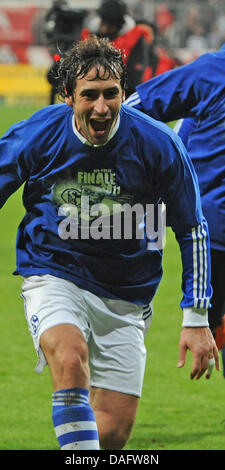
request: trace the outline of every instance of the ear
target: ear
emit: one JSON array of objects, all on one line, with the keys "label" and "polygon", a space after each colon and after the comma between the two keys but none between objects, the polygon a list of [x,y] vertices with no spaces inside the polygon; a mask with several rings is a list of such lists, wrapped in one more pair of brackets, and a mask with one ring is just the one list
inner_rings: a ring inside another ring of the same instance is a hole
[{"label": "ear", "polygon": [[73,103],[72,96],[68,96],[70,97],[65,97],[65,102],[67,105],[72,107],[73,105]]},{"label": "ear", "polygon": [[125,91],[126,90],[123,90],[122,95],[122,102],[124,102],[126,100]]}]

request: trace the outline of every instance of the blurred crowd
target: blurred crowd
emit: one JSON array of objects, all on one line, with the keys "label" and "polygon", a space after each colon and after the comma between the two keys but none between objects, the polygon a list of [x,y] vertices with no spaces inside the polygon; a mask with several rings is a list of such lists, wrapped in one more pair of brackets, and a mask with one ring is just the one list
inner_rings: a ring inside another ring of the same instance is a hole
[{"label": "blurred crowd", "polygon": [[169,0],[162,2],[155,0],[127,0],[131,13],[136,19],[143,18],[151,18],[156,24],[159,29],[161,35],[161,39],[167,43],[170,48],[186,48],[197,53],[205,52],[205,50],[216,49],[225,41],[225,4],[224,0],[200,0],[194,1],[178,0]]},{"label": "blurred crowd", "polygon": [[149,79],[167,70],[174,68],[177,64],[176,60],[165,46],[161,43],[159,38],[160,34],[157,26],[154,21],[146,20],[139,8],[139,17],[137,14],[137,4],[133,4],[134,10],[125,0],[101,0],[99,7],[96,11],[92,11],[90,16],[87,11],[81,9],[70,11],[70,6],[66,0],[61,1],[55,0],[52,7],[48,12],[43,23],[43,37],[50,50],[55,63],[50,69],[48,75],[48,79],[52,86],[52,91],[51,104],[54,103],[57,87],[57,64],[61,56],[76,40],[80,39],[84,40],[92,34],[103,37],[108,37],[114,44],[119,49],[123,52],[124,60],[127,70],[127,82],[126,95],[128,96],[135,91],[136,85]]},{"label": "blurred crowd", "polygon": [[[165,1],[155,0],[50,0],[30,0],[26,2],[13,1],[13,6],[6,1],[0,0],[0,63],[25,63],[47,67],[51,66],[58,54],[62,53],[66,50],[78,39],[88,37],[91,33],[108,36],[112,39],[117,47],[123,50],[129,77],[127,95],[133,92],[136,84],[144,81],[167,70],[191,61],[206,51],[219,49],[225,40],[225,7],[224,0],[169,0]],[[50,71],[49,79],[53,78]]]},{"label": "blurred crowd", "polygon": [[[165,1],[155,0],[124,0],[127,8],[127,14],[130,22],[147,22],[151,24],[155,45],[165,49],[180,62],[187,62],[208,50],[218,49],[225,40],[225,0],[169,0]],[[99,7],[104,0],[55,0],[30,0],[26,2],[14,0],[12,6],[10,1],[0,0],[0,62],[16,62],[18,57],[19,62],[31,61],[31,57],[25,59],[26,51],[23,55],[18,49],[35,46],[37,50],[32,49],[33,63],[38,55],[37,61],[41,62],[41,47],[49,46],[50,36],[54,29],[54,15],[50,17],[50,13],[57,3],[61,8],[68,8],[68,14],[64,19],[63,32],[65,40],[69,36],[76,40],[79,36],[82,28],[89,28],[93,26]],[[48,24],[49,30],[46,36],[46,18],[50,19]],[[45,58],[43,51],[43,63]]]},{"label": "blurred crowd", "polygon": [[164,41],[170,48],[186,48],[199,53],[209,49],[218,49],[225,39],[225,4],[224,0],[196,0],[198,1],[174,0],[161,1],[157,0],[126,0],[129,14],[137,21],[145,19],[155,24],[159,31],[161,41]]},{"label": "blurred crowd", "polygon": [[[225,40],[225,5],[224,0],[200,0],[194,1],[178,0],[180,1],[172,0],[163,1],[155,0],[124,0],[127,9],[126,14],[132,25],[132,21],[138,23],[146,22],[151,25],[155,45],[159,47],[163,47],[176,61],[185,63],[191,60],[207,50],[213,50],[218,49]],[[78,18],[79,23],[76,24],[76,36],[78,39],[81,28],[88,28],[92,29],[98,15],[98,9],[91,9],[83,10],[80,18]],[[58,2],[61,6],[66,3],[71,7],[77,7],[78,3],[74,0],[63,1]],[[100,5],[105,1],[100,0]],[[42,34],[40,40],[44,39]],[[57,0],[53,4],[57,4]]]},{"label": "blurred crowd", "polygon": [[[142,21],[143,19],[154,24],[158,32],[157,40],[173,50],[178,48],[190,50],[198,54],[210,49],[218,49],[225,39],[225,5],[224,0],[200,0],[194,1],[178,0],[169,0],[162,2],[158,0],[125,0],[127,7],[127,12],[134,21]],[[86,14],[82,21],[84,22],[84,27],[88,26],[97,12],[92,9],[87,9]],[[78,5],[76,0],[71,0],[67,2],[71,7]],[[59,2],[61,5],[66,2],[63,1]]]},{"label": "blurred crowd", "polygon": [[[178,1],[171,0],[164,2],[149,0],[100,0],[98,9],[90,9],[74,8],[77,3],[66,0],[54,0],[43,20],[40,39],[47,45],[53,58],[57,61],[58,53],[64,52],[78,39],[84,39],[93,34],[109,37],[119,49],[123,50],[128,73],[128,83],[126,92],[128,97],[135,90],[136,85],[168,70],[192,60],[205,51],[219,48],[225,39],[225,14],[224,1],[218,0]],[[54,87],[56,74],[54,68],[48,73],[48,79],[53,86],[51,102],[54,102]]]},{"label": "blurred crowd", "polygon": [[179,2],[170,1],[160,4],[156,9],[156,18],[164,38],[169,44],[171,48],[185,48],[196,53],[196,55],[211,49],[218,49],[225,40],[225,4],[223,0],[202,0],[185,2],[184,0],[179,0]]}]

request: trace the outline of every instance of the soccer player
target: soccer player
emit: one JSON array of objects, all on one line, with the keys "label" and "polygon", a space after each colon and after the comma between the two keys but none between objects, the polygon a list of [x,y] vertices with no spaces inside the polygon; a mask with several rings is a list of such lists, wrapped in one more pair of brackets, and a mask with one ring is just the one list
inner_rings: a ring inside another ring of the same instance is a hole
[{"label": "soccer player", "polygon": [[127,99],[126,103],[164,122],[185,118],[177,124],[177,132],[185,144],[192,161],[198,177],[203,211],[209,226],[211,245],[212,275],[212,285],[213,289],[212,306],[209,310],[209,324],[216,337],[221,348],[225,339],[224,332],[222,341],[220,328],[225,312],[225,134],[224,130],[225,116],[225,82],[224,78],[225,56],[225,43],[219,51],[204,54],[191,63],[161,75],[137,87],[137,92]]},{"label": "soccer player", "polygon": [[151,321],[151,302],[159,285],[162,274],[162,242],[159,229],[154,228],[156,220],[160,224],[162,201],[166,206],[166,221],[173,228],[180,246],[183,264],[182,297],[183,320],[180,343],[179,368],[185,364],[187,350],[191,349],[193,357],[191,379],[199,379],[206,371],[206,378],[211,376],[211,361],[219,370],[218,350],[208,325],[207,312],[211,295],[209,245],[207,224],[202,214],[197,179],[190,160],[180,138],[165,125],[123,104],[126,73],[121,54],[108,40],[93,38],[78,42],[60,61],[59,75],[60,93],[66,103],[45,107],[26,120],[11,127],[0,140],[0,181],[1,205],[25,181],[23,198],[26,214],[19,227],[17,241],[17,267],[15,273],[24,277],[22,291],[28,323],[39,359],[37,371],[41,372],[45,364],[49,364],[53,385],[53,421],[60,448],[75,450],[120,449],[124,447],[132,430],[142,389],[146,356],[144,337]]}]

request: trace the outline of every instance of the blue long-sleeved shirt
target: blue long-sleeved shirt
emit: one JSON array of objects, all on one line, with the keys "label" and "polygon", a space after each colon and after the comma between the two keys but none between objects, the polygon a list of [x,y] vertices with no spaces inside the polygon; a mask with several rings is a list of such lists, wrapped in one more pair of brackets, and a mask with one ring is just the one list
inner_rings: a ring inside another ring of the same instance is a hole
[{"label": "blue long-sleeved shirt", "polygon": [[[151,301],[158,287],[162,274],[162,248],[150,240],[155,219],[150,209],[163,202],[166,206],[166,221],[173,229],[180,245],[183,264],[182,297],[181,307],[207,308],[211,297],[208,228],[202,213],[197,178],[190,159],[180,138],[167,126],[127,106],[122,105],[119,126],[114,136],[104,146],[96,147],[82,142],[74,131],[73,122],[73,109],[64,104],[45,107],[28,119],[12,126],[0,140],[0,201],[2,206],[10,195],[25,182],[23,198],[26,213],[18,228],[17,245],[17,267],[15,273],[24,276],[48,273],[71,281],[97,295],[144,304]],[[127,218],[122,216],[121,206],[127,209]],[[135,209],[136,219],[131,214],[130,208]],[[129,222],[133,229],[127,231]]]}]

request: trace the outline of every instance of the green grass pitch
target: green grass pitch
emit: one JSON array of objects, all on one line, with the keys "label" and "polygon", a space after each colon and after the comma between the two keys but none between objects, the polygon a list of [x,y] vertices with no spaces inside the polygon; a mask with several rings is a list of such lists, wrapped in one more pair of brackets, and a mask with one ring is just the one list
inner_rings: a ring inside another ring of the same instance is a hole
[{"label": "green grass pitch", "polygon": [[[214,371],[212,378],[208,381],[203,377],[198,381],[191,381],[189,377],[191,368],[191,356],[189,352],[186,366],[182,369],[177,369],[179,335],[181,327],[182,315],[179,306],[181,298],[181,267],[179,251],[172,232],[168,230],[164,256],[164,276],[154,302],[154,317],[151,328],[145,341],[148,353],[144,386],[136,421],[130,440],[126,447],[127,450],[225,450],[225,380],[221,371]],[[21,277],[11,276],[15,266],[15,248],[16,230],[24,212],[21,200],[22,188],[8,200],[0,213],[0,301],[1,335],[0,350],[0,450],[59,449],[55,436],[51,420],[51,397],[52,389],[48,367],[39,375],[35,373],[36,357],[24,315],[23,303],[20,297]],[[4,120],[0,130],[1,135],[13,123],[29,116],[36,109],[28,107],[3,108],[1,114]]]}]

